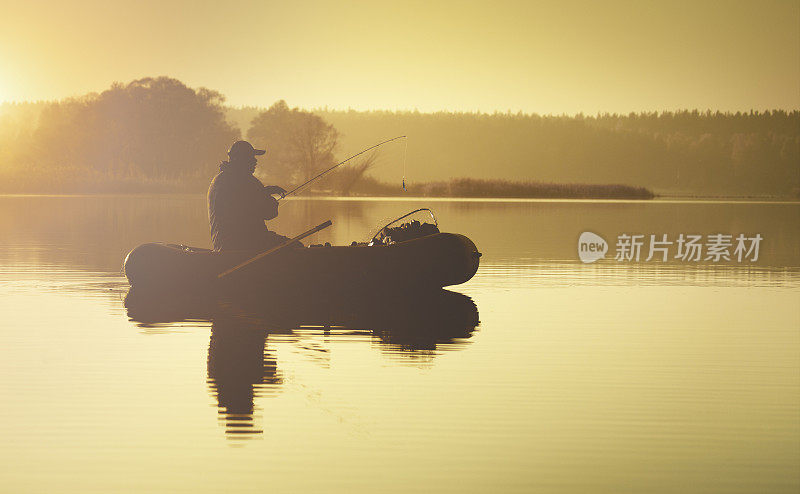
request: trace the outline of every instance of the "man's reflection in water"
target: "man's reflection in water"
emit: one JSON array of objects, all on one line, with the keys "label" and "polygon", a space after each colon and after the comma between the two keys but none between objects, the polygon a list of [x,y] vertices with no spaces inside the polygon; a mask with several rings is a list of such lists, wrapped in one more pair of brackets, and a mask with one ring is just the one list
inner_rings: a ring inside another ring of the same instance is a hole
[{"label": "man's reflection in water", "polygon": [[277,370],[277,360],[266,351],[267,331],[260,320],[238,315],[221,315],[213,318],[207,360],[208,383],[211,391],[217,398],[219,411],[225,422],[226,433],[245,437],[249,435],[263,433],[261,429],[254,427],[254,398],[276,391],[282,380]]},{"label": "man's reflection in water", "polygon": [[462,294],[443,290],[423,294],[370,297],[348,295],[332,300],[310,297],[268,302],[262,297],[240,298],[235,301],[213,298],[184,296],[156,297],[131,290],[125,300],[128,316],[149,332],[162,327],[166,324],[183,321],[211,321],[211,331],[207,359],[207,382],[215,398],[229,438],[249,438],[264,432],[255,422],[255,398],[277,393],[283,385],[276,358],[267,349],[268,334],[290,335],[286,341],[304,345],[307,337],[319,331],[333,339],[338,334],[351,335],[355,332],[371,335],[382,350],[400,358],[413,360],[430,359],[441,350],[460,348],[472,335],[479,323],[477,307],[470,298]]}]

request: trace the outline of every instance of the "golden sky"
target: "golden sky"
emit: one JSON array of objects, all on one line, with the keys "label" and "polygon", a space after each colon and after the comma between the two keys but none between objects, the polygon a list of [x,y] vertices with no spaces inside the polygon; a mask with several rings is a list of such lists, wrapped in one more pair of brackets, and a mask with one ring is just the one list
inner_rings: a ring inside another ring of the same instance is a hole
[{"label": "golden sky", "polygon": [[618,112],[691,108],[729,110],[800,108],[800,3],[795,0],[723,1],[480,1],[268,1],[250,2],[162,1],[131,2],[93,1],[49,2],[0,0],[0,101],[51,99],[103,90],[113,82],[163,74],[178,78],[193,87],[204,86],[221,91],[232,105],[266,105],[283,98],[292,106],[370,109],[517,111],[545,113]]}]

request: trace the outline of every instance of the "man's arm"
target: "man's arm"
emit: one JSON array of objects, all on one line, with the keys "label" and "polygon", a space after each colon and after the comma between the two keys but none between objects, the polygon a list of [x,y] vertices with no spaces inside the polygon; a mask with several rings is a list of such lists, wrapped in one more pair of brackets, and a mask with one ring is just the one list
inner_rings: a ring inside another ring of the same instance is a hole
[{"label": "man's arm", "polygon": [[283,188],[275,185],[271,185],[269,186],[264,186],[263,189],[266,194],[264,210],[264,219],[269,220],[278,216],[278,201],[272,196],[275,194],[280,194],[282,198],[286,192]]},{"label": "man's arm", "polygon": [[263,212],[265,220],[270,220],[278,216],[278,202],[273,196],[269,195],[265,195],[264,200]]},{"label": "man's arm", "polygon": [[[271,190],[276,190],[274,186],[264,186],[256,177],[251,176],[248,182],[246,196],[248,197],[247,201],[250,205],[249,208],[249,214],[264,220],[269,220],[278,216],[278,202],[270,193]],[[278,186],[277,189],[284,190]]]}]

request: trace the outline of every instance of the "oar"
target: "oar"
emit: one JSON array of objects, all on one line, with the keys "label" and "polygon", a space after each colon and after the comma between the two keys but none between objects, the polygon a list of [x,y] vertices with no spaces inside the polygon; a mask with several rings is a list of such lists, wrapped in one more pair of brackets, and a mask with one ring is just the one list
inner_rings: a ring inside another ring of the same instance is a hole
[{"label": "oar", "polygon": [[256,261],[274,253],[293,243],[324,229],[332,225],[331,219],[295,237],[290,239],[279,245],[271,249],[261,253],[219,274],[217,279],[221,279],[230,274]]}]

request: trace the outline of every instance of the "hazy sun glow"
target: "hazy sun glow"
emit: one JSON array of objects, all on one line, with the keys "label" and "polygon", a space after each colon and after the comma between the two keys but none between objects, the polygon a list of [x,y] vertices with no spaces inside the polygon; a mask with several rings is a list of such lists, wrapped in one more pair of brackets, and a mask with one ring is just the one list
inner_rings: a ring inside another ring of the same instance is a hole
[{"label": "hazy sun glow", "polygon": [[205,86],[221,91],[233,105],[268,105],[281,98],[301,107],[385,109],[516,111],[547,113],[660,110],[687,108],[734,110],[800,107],[800,3],[782,0],[729,2],[722,8],[714,1],[639,2],[616,0],[606,2],[506,1],[489,6],[483,2],[287,2],[281,1],[212,3],[147,1],[124,3],[80,0],[68,3],[48,3],[45,16],[38,1],[6,4],[0,23],[0,65],[6,72],[6,83],[0,87],[0,99],[23,100],[51,99],[103,90],[113,82],[160,75],[175,77],[194,87]]}]

